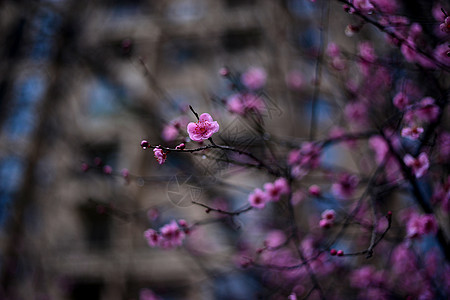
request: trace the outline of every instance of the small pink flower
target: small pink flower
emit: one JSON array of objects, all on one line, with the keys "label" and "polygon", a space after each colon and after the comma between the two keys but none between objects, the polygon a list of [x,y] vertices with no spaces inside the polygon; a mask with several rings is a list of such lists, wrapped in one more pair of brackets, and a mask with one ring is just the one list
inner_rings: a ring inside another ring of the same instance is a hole
[{"label": "small pink flower", "polygon": [[127,183],[129,183],[130,177],[130,173],[128,169],[124,168],[123,168],[120,173],[123,178],[124,178]]},{"label": "small pink flower", "polygon": [[369,139],[369,143],[370,147],[374,150],[375,154],[375,159],[377,163],[381,163],[385,158],[386,155],[388,154],[389,150],[388,144],[386,142],[382,137],[377,135],[378,136],[374,136]]},{"label": "small pink flower", "polygon": [[227,107],[230,112],[235,113],[239,115],[244,115],[247,113],[252,112],[260,114],[264,110],[265,106],[264,102],[261,98],[256,95],[252,93],[246,93],[242,94],[234,94],[230,96],[227,100]]},{"label": "small pink flower", "polygon": [[327,229],[331,227],[333,223],[332,221],[326,219],[322,219],[319,221],[319,225],[321,228],[325,228]]},{"label": "small pink flower", "polygon": [[351,197],[355,191],[359,182],[358,178],[356,176],[348,174],[340,174],[338,182],[332,184],[331,190],[332,190],[333,195],[337,197],[338,198],[347,199]]},{"label": "small pink flower", "polygon": [[404,158],[404,162],[407,166],[411,168],[414,175],[418,178],[422,177],[427,171],[429,167],[429,162],[428,157],[426,153],[423,152],[419,154],[418,158],[413,158],[410,154],[406,154]]},{"label": "small pink flower", "polygon": [[405,109],[409,104],[409,100],[407,96],[402,92],[398,92],[393,99],[393,102],[396,107],[401,110]]},{"label": "small pink flower", "polygon": [[446,17],[444,21],[440,24],[440,30],[446,33],[450,33],[450,17]]},{"label": "small pink flower", "polygon": [[361,102],[352,102],[347,104],[344,111],[346,116],[352,121],[358,124],[362,124],[366,123],[367,119],[367,105]]},{"label": "small pink flower", "polygon": [[440,110],[438,106],[435,104],[435,100],[431,97],[425,97],[427,98],[423,98],[420,102],[420,108],[417,109],[416,114],[419,119],[426,122],[432,122],[436,121],[439,115]]},{"label": "small pink flower", "polygon": [[187,125],[187,129],[189,136],[191,140],[199,142],[203,140],[209,139],[213,134],[219,131],[219,125],[217,121],[213,121],[212,117],[208,113],[204,113],[199,117],[199,121],[196,123],[191,122]]},{"label": "small pink flower", "polygon": [[414,140],[417,140],[420,136],[421,132],[422,134],[424,130],[422,127],[418,127],[415,126],[411,127],[407,127],[403,128],[401,132],[401,136],[404,137]]},{"label": "small pink flower", "polygon": [[160,165],[164,163],[166,161],[167,155],[161,148],[153,148],[154,156]]},{"label": "small pink flower", "polygon": [[310,195],[315,196],[317,197],[321,195],[321,188],[317,185],[311,185],[308,190]]},{"label": "small pink flower", "polygon": [[[444,43],[444,44],[439,45],[434,49],[433,54],[436,60],[443,64],[443,65],[450,66],[450,48],[448,43]],[[450,17],[445,18],[448,19],[450,19]]]},{"label": "small pink flower", "polygon": [[373,11],[374,10],[374,6],[372,5],[371,1],[367,0],[354,0],[353,3],[353,4],[357,9],[363,13],[369,13]]},{"label": "small pink flower", "polygon": [[152,290],[148,289],[141,289],[140,292],[139,296],[139,300],[160,300],[161,298],[156,295]]},{"label": "small pink flower", "polygon": [[256,208],[260,209],[264,208],[266,204],[269,200],[269,198],[265,192],[258,188],[257,188],[249,195],[248,200],[251,206]]},{"label": "small pink flower", "polygon": [[288,87],[293,90],[299,90],[303,87],[304,81],[302,73],[298,71],[294,70],[293,70],[289,72],[286,77],[286,82]]},{"label": "small pink flower", "polygon": [[267,77],[267,75],[264,69],[257,67],[250,67],[246,72],[242,74],[241,78],[242,82],[245,86],[251,90],[257,90],[261,88],[265,85]]},{"label": "small pink flower", "polygon": [[433,215],[427,214],[429,215],[421,215],[414,213],[410,215],[410,218],[407,224],[407,238],[419,238],[424,235],[429,234],[435,234],[438,229],[438,225],[436,220]]},{"label": "small pink flower", "polygon": [[340,51],[339,47],[336,43],[332,42],[330,42],[327,47],[326,52],[327,55],[331,57],[336,57],[340,55]]},{"label": "small pink flower", "polygon": [[321,215],[322,219],[325,219],[330,221],[334,221],[335,217],[335,215],[336,215],[334,210],[332,209],[328,209],[324,211],[323,211]]},{"label": "small pink flower", "polygon": [[179,133],[178,128],[177,128],[172,124],[167,124],[163,129],[162,133],[162,137],[164,140],[164,141],[168,142],[172,141],[176,139]]},{"label": "small pink flower", "polygon": [[286,179],[284,178],[279,178],[273,183],[268,183],[264,184],[264,189],[266,194],[272,202],[273,201],[279,201],[281,196],[281,195],[289,193],[289,186]]},{"label": "small pink flower", "polygon": [[149,229],[144,232],[144,237],[146,238],[149,245],[149,246],[154,247],[158,246],[161,239],[161,237],[156,231],[152,229]]},{"label": "small pink flower", "polygon": [[376,58],[376,55],[372,45],[370,42],[361,42],[359,45],[359,54],[364,61],[370,63],[371,63],[375,62]]},{"label": "small pink flower", "polygon": [[112,170],[113,171],[111,166],[107,165],[106,164],[103,168],[103,173],[104,173],[108,175],[112,174]]},{"label": "small pink flower", "polygon": [[267,235],[264,241],[264,246],[267,247],[275,248],[280,246],[281,245],[286,242],[287,239],[285,233],[281,230],[271,230]]}]

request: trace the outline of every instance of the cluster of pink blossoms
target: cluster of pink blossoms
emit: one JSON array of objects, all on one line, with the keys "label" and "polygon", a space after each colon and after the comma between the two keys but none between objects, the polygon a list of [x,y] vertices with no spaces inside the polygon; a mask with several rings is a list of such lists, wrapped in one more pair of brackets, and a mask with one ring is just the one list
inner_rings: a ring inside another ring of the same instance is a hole
[{"label": "cluster of pink blossoms", "polygon": [[257,208],[261,209],[265,207],[266,203],[270,201],[279,201],[282,195],[287,195],[290,191],[289,184],[285,178],[279,178],[272,183],[268,183],[264,184],[264,191],[258,188],[257,188],[249,195],[248,200],[251,206]]},{"label": "cluster of pink blossoms", "polygon": [[217,121],[213,121],[212,117],[208,113],[204,113],[200,115],[198,122],[194,123],[195,122],[190,122],[187,126],[187,131],[191,140],[199,142],[208,139],[215,133],[219,131],[219,125]]},{"label": "cluster of pink blossoms", "polygon": [[190,229],[186,221],[182,219],[176,221],[174,220],[160,228],[160,230],[156,231],[153,229],[149,229],[144,232],[144,236],[147,240],[149,246],[153,247],[157,247],[165,249],[171,249],[182,245],[183,240],[185,239],[186,235],[190,233]]},{"label": "cluster of pink blossoms", "polygon": [[153,148],[154,156],[160,165],[164,163],[166,161],[167,155],[161,148]]}]

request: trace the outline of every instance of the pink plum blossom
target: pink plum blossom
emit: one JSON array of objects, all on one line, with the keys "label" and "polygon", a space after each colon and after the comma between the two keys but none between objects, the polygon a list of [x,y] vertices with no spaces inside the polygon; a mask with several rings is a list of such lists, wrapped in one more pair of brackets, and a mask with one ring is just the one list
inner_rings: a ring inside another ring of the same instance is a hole
[{"label": "pink plum blossom", "polygon": [[148,289],[141,289],[140,292],[139,296],[139,300],[161,300],[161,298],[156,295],[152,290]]},{"label": "pink plum blossom", "polygon": [[260,89],[265,85],[267,77],[267,75],[264,69],[259,67],[250,67],[246,72],[242,74],[241,79],[242,83],[249,89],[252,90],[256,90]]},{"label": "pink plum blossom", "polygon": [[363,13],[369,13],[373,11],[374,7],[370,0],[353,0],[353,4],[355,7],[357,9]]},{"label": "pink plum blossom", "polygon": [[446,33],[450,33],[450,18],[448,15],[440,25],[440,29],[441,31]]},{"label": "pink plum blossom", "polygon": [[418,178],[422,177],[427,171],[429,167],[429,162],[428,157],[426,153],[422,152],[417,158],[412,157],[410,154],[406,154],[404,158],[404,162],[407,166],[411,168],[414,175]]},{"label": "pink plum blossom", "polygon": [[264,110],[265,106],[264,101],[258,96],[252,93],[241,93],[243,94],[237,93],[239,94],[234,94],[230,96],[227,100],[227,107],[230,112],[235,113],[239,115],[244,115],[247,113],[252,112],[260,114]]},{"label": "pink plum blossom", "polygon": [[333,209],[328,209],[324,211],[323,211],[321,215],[322,219],[331,220],[329,221],[334,221],[336,213],[335,212]]},{"label": "pink plum blossom", "polygon": [[321,195],[321,188],[317,185],[311,185],[308,190],[309,194],[313,196],[316,196],[317,197]]},{"label": "pink plum blossom", "polygon": [[199,121],[197,123],[191,122],[187,125],[187,131],[191,140],[199,142],[203,140],[209,139],[213,134],[219,131],[219,125],[217,121],[213,121],[212,117],[208,113],[204,113],[199,117]]},{"label": "pink plum blossom", "polygon": [[331,57],[336,57],[340,55],[340,51],[339,47],[336,43],[332,42],[330,42],[327,47],[326,52],[327,55]]},{"label": "pink plum blossom", "polygon": [[[444,43],[444,44],[439,45],[434,49],[433,54],[434,57],[437,61],[446,66],[450,66],[450,48],[448,43]],[[445,18],[448,19],[450,19],[450,17]]]},{"label": "pink plum blossom", "polygon": [[404,137],[414,140],[417,140],[420,136],[421,132],[422,134],[424,130],[422,127],[418,127],[415,126],[411,127],[407,127],[403,128],[401,132],[401,136]]},{"label": "pink plum blossom", "polygon": [[438,106],[435,104],[435,100],[431,97],[424,97],[420,102],[420,108],[417,109],[416,114],[419,119],[426,122],[432,122],[436,121],[439,115],[440,110]]},{"label": "pink plum blossom", "polygon": [[264,188],[265,192],[271,201],[279,201],[281,196],[289,193],[289,186],[287,180],[284,178],[279,178],[273,183],[268,183],[264,184]]},{"label": "pink plum blossom", "polygon": [[160,165],[164,163],[166,161],[167,155],[161,148],[153,148],[154,156]]},{"label": "pink plum blossom", "polygon": [[296,70],[293,70],[289,72],[286,77],[286,82],[288,87],[293,90],[300,90],[302,87],[304,83],[303,74],[300,72]]},{"label": "pink plum blossom", "polygon": [[285,233],[281,230],[271,230],[267,235],[264,241],[264,246],[266,247],[275,248],[281,245],[286,242],[287,239]]},{"label": "pink plum blossom", "polygon": [[385,140],[380,136],[376,135],[378,136],[374,136],[369,139],[369,143],[370,147],[374,150],[375,154],[375,159],[377,163],[381,163],[385,158],[389,151],[389,147]]},{"label": "pink plum blossom", "polygon": [[438,229],[438,225],[436,220],[434,216],[429,214],[425,215],[421,215],[415,213],[411,214],[411,215],[407,224],[407,238],[419,238],[424,235],[429,234],[435,234]]},{"label": "pink plum blossom", "polygon": [[367,105],[361,102],[351,102],[346,105],[345,110],[345,114],[347,118],[354,122],[358,124],[362,124],[366,123],[367,119]]},{"label": "pink plum blossom", "polygon": [[331,190],[334,196],[338,198],[347,199],[351,197],[355,191],[357,186],[359,182],[358,178],[354,175],[346,174],[341,174],[339,177],[338,182],[332,184]]},{"label": "pink plum blossom", "polygon": [[149,229],[144,232],[144,236],[146,239],[149,245],[149,246],[154,247],[158,245],[160,240],[161,240],[161,236],[154,230],[153,229]]},{"label": "pink plum blossom", "polygon": [[260,209],[264,208],[266,204],[269,200],[269,198],[267,194],[265,192],[258,188],[257,188],[249,195],[248,200],[251,206],[256,208]]},{"label": "pink plum blossom", "polygon": [[403,92],[399,92],[394,96],[393,101],[394,106],[401,110],[405,109],[409,104],[409,100],[407,96]]}]

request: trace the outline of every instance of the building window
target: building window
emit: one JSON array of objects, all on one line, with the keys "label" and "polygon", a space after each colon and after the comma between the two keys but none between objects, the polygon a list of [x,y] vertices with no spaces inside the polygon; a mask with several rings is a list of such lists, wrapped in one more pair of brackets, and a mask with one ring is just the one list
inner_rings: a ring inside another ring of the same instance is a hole
[{"label": "building window", "polygon": [[110,247],[111,235],[111,217],[105,212],[107,211],[101,209],[102,206],[96,205],[94,201],[91,201],[88,203],[80,206],[79,208],[81,220],[84,228],[85,239],[88,247],[91,250],[105,250]]},{"label": "building window", "polygon": [[256,2],[256,0],[225,0],[226,7],[233,8],[241,6],[245,6],[254,5]]},{"label": "building window", "polygon": [[89,280],[75,280],[75,283],[72,285],[70,293],[70,300],[100,300],[102,292],[104,285],[101,281],[97,280],[87,281]]},{"label": "building window", "polygon": [[229,52],[233,52],[245,50],[245,49],[259,46],[261,43],[261,31],[258,29],[249,29],[245,30],[230,30],[225,33],[222,37],[222,43],[225,50]]}]

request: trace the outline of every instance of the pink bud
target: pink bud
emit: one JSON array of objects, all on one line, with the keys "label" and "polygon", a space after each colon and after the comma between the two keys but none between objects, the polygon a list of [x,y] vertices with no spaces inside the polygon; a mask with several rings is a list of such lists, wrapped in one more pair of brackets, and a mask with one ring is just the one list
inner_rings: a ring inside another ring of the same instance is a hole
[{"label": "pink bud", "polygon": [[338,250],[337,252],[337,256],[343,256],[344,254],[343,250]]},{"label": "pink bud", "polygon": [[87,172],[89,169],[89,165],[85,163],[82,163],[81,168],[83,172]]},{"label": "pink bud", "polygon": [[149,146],[149,144],[147,140],[142,140],[140,144],[143,150],[144,148],[144,150],[147,149]]},{"label": "pink bud", "polygon": [[337,250],[335,249],[331,249],[330,251],[330,255],[335,256],[337,254]]},{"label": "pink bud", "polygon": [[103,167],[103,171],[104,173],[109,175],[112,174],[112,167],[108,165],[106,165]]}]

